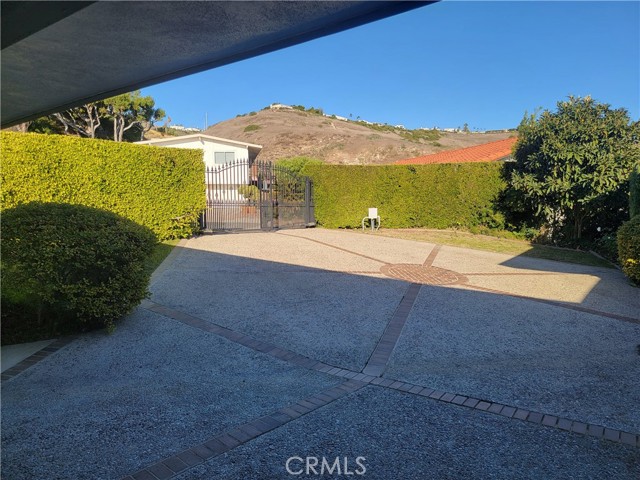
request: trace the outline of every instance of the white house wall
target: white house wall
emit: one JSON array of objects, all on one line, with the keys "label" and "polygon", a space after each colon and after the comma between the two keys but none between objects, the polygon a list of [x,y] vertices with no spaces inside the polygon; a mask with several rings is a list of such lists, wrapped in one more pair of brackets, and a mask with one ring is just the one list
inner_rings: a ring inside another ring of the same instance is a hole
[{"label": "white house wall", "polygon": [[[150,145],[158,147],[180,148],[191,149],[199,149],[203,151],[203,159],[207,168],[210,169],[222,166],[215,163],[215,152],[222,152],[227,153],[232,152],[236,161],[249,159],[249,154],[248,147],[236,146],[226,144],[198,138],[182,139],[179,138],[161,143],[150,143]],[[243,184],[249,184],[249,176],[247,167],[234,169],[234,174],[239,175],[233,180]]]},{"label": "white house wall", "polygon": [[244,147],[234,146],[195,138],[187,140],[160,144],[151,144],[155,146],[162,146],[176,148],[201,149],[204,153],[203,158],[207,168],[212,168],[216,167],[215,160],[215,152],[233,152],[236,160],[245,160],[249,158],[248,148]]}]

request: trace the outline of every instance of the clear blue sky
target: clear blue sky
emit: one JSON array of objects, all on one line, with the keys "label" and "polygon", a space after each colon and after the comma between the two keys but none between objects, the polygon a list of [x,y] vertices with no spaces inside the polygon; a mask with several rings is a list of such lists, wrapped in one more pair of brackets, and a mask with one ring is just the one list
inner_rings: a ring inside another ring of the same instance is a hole
[{"label": "clear blue sky", "polygon": [[327,113],[393,124],[404,124],[407,128],[430,127],[457,127],[467,123],[471,129],[495,129],[516,127],[526,111],[533,112],[536,108],[555,109],[556,103],[569,95],[590,96],[599,101],[627,109],[634,120],[640,117],[640,2],[541,2],[525,1],[468,2],[444,1],[347,31],[227,66],[143,89],[143,94],[153,96],[157,105],[165,109],[175,124],[203,128],[207,112],[209,125],[262,108],[274,102],[319,107]]}]

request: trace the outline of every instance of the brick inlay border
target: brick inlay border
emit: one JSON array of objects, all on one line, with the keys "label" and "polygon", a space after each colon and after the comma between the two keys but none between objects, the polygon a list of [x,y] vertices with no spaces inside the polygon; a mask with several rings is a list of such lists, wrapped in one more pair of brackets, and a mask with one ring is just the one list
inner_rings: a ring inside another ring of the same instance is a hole
[{"label": "brick inlay border", "polygon": [[488,400],[478,399],[453,392],[445,392],[426,387],[381,376],[389,359],[422,285],[412,284],[400,303],[363,371],[359,372],[334,366],[314,360],[294,352],[211,323],[176,310],[148,301],[143,302],[142,307],[199,329],[217,334],[231,341],[301,367],[358,382],[418,395],[446,403],[469,408],[579,434],[586,435],[633,446],[640,447],[640,435],[551,415],[502,404]]},{"label": "brick inlay border", "polygon": [[437,244],[436,244],[431,251],[426,259],[423,263],[423,267],[431,267],[441,248],[441,245]]},{"label": "brick inlay border", "polygon": [[1,373],[1,381],[4,382],[13,378],[50,355],[56,352],[73,341],[77,336],[71,336],[59,339],[28,357],[12,367]]},{"label": "brick inlay border", "polygon": [[386,262],[369,256],[333,245],[328,243],[313,239],[285,233],[281,232],[278,232],[279,235],[282,235],[296,238],[305,240],[325,246],[331,248],[347,253],[371,260],[379,263],[386,264]]},{"label": "brick inlay border", "polygon": [[406,382],[398,381],[377,377],[368,383],[410,394],[424,397],[446,403],[522,421],[586,436],[590,436],[635,447],[640,448],[640,434],[632,433],[606,427],[599,425],[586,423],[552,415],[528,410],[517,407],[449,392],[444,392]]},{"label": "brick inlay border", "polygon": [[563,273],[549,272],[534,272],[536,273],[528,272],[495,272],[493,273],[464,273],[461,275],[470,276],[560,276],[567,275]]},{"label": "brick inlay border", "polygon": [[354,380],[348,380],[339,385],[322,391],[293,404],[224,432],[213,437],[201,444],[183,451],[159,461],[123,478],[122,480],[165,480],[171,478],[187,469],[203,463],[235,448],[296,419],[357,391],[367,384]]},{"label": "brick inlay border", "polygon": [[267,354],[276,358],[304,368],[321,371],[325,373],[335,370],[334,375],[338,372],[347,371],[322,362],[318,361],[268,342],[260,340],[255,338],[227,328],[169,307],[146,300],[141,303],[141,307],[158,314],[178,321],[184,324],[206,332],[212,333],[235,343],[239,344],[256,351]]},{"label": "brick inlay border", "polygon": [[422,285],[414,283],[410,285],[400,303],[395,311],[393,316],[387,325],[383,334],[363,370],[363,374],[373,376],[381,376],[389,360],[416,299]]}]

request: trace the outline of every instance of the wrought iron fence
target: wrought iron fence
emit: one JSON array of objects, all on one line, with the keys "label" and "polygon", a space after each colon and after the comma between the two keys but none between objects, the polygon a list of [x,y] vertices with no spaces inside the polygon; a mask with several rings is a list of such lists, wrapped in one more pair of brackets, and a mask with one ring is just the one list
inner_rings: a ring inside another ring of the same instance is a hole
[{"label": "wrought iron fence", "polygon": [[204,230],[213,231],[248,230],[288,228],[301,228],[315,225],[312,184],[308,177],[301,176],[270,162],[241,160],[206,169],[207,206],[201,217],[201,225]]}]

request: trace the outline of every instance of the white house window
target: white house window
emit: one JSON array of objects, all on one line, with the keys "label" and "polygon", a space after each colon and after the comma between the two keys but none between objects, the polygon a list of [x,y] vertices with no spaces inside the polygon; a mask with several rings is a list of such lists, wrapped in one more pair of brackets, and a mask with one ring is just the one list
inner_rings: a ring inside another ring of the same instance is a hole
[{"label": "white house window", "polygon": [[235,159],[235,153],[233,152],[215,152],[214,154],[214,158],[215,164],[223,164],[233,162]]}]

